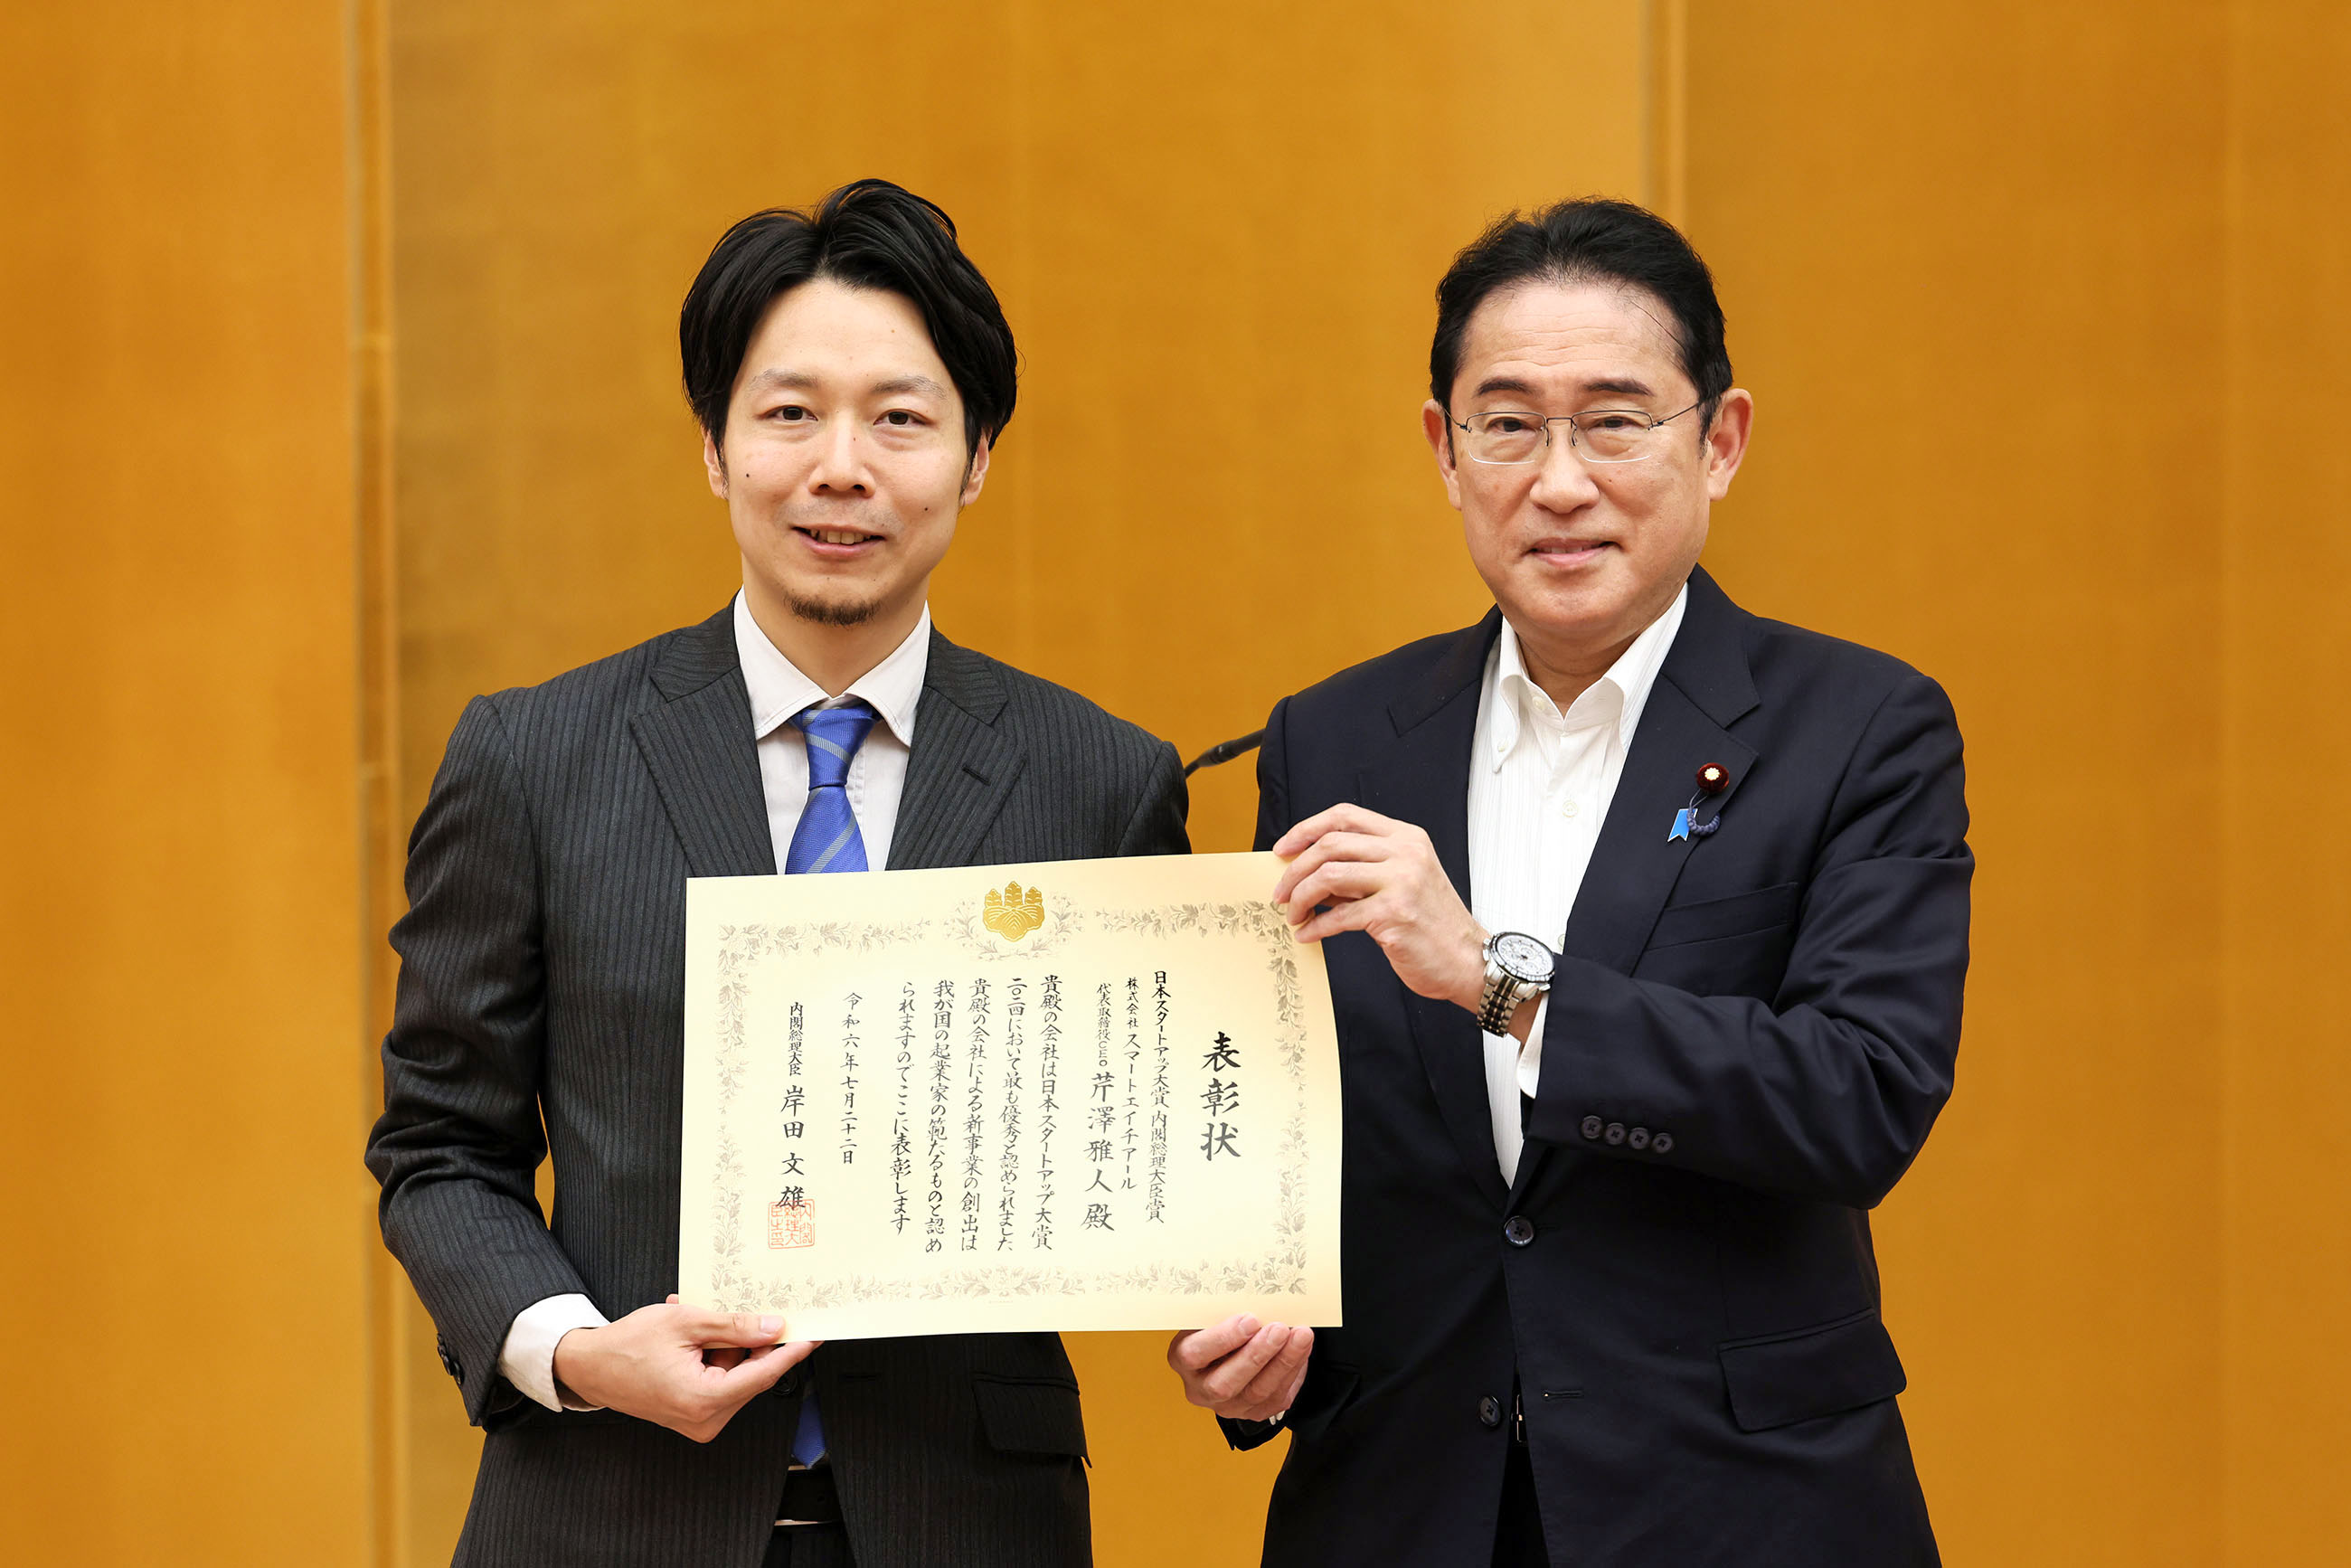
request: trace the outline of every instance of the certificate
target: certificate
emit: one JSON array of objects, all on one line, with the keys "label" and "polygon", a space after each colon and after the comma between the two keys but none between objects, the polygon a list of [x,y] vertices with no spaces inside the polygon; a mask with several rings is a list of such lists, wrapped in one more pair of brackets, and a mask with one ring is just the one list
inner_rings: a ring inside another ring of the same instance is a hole
[{"label": "certificate", "polygon": [[692,880],[688,898],[679,1274],[682,1299],[720,1310],[780,1313],[791,1338],[845,1339],[930,1333],[1197,1328],[1239,1311],[1301,1325],[1340,1323],[1340,1094],[1334,1026],[1320,945],[1299,945],[1270,895],[1281,864],[1272,855],[1220,853],[936,870]]}]

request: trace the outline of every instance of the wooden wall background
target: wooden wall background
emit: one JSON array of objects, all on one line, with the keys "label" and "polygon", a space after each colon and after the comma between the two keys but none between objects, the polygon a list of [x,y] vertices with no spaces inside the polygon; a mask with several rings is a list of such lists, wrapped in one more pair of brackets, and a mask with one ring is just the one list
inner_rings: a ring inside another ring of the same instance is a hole
[{"label": "wooden wall background", "polygon": [[375,946],[358,928],[363,844],[357,771],[359,658],[349,28],[339,6],[250,0],[184,7],[96,1],[0,9],[0,1556],[23,1563],[360,1563],[371,1547],[371,1200],[353,1156],[365,1112],[363,972]]},{"label": "wooden wall background", "polygon": [[[1025,355],[1023,395],[992,483],[936,587],[941,624],[1196,748],[1255,726],[1279,694],[1480,606],[1416,431],[1433,286],[1449,251],[1505,207],[1594,189],[1649,200],[1686,223],[1718,270],[1760,434],[1708,559],[1750,607],[1889,647],[1947,682],[1968,728],[1981,875],[1970,1024],[1954,1108],[1877,1228],[1915,1446],[1950,1562],[2216,1564],[2328,1562],[2351,1551],[2338,1457],[2351,1438],[2351,1218],[2344,1198],[2351,1073],[2323,1001],[2351,930],[2351,855],[2331,822],[2351,750],[2325,705],[2351,662],[2351,19],[2321,0],[1883,8],[1838,0],[1539,7],[1201,4],[1157,16],[1029,0],[905,12],[646,0],[226,0],[200,9],[98,0],[0,16],[0,996],[6,998],[0,1122],[0,1549],[24,1562],[415,1564],[446,1560],[475,1450],[407,1289],[377,1247],[357,1141],[371,1113],[400,841],[465,695],[547,675],[716,608],[733,565],[674,382],[674,307],[709,240],[741,213],[881,172],[943,201],[1004,297]],[[1100,1551],[1106,1564],[1249,1563],[1273,1456],[1232,1457],[1177,1403],[1153,1336],[1083,1336]],[[1244,768],[1198,791],[1201,847],[1238,846],[1254,803]]]}]

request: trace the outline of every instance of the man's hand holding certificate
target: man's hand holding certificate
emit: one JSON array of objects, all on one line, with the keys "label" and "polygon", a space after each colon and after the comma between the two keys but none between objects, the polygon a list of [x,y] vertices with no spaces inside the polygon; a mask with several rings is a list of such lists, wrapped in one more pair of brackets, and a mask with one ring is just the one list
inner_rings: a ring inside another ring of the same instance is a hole
[{"label": "man's hand holding certificate", "polygon": [[1144,858],[942,871],[695,880],[689,893],[680,1275],[684,1300],[722,1312],[783,1314],[792,1339],[838,1340],[947,1333],[1195,1327],[1246,1312],[1290,1322],[1339,1322],[1340,1097],[1333,1022],[1319,945],[1301,945],[1269,894],[1280,866],[1262,854]]}]

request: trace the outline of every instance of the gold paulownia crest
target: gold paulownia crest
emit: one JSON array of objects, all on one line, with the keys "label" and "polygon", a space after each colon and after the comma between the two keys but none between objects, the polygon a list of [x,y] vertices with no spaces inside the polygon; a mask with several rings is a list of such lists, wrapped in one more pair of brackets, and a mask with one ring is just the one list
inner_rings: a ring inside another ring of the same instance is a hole
[{"label": "gold paulownia crest", "polygon": [[1045,915],[1042,891],[1033,887],[1024,890],[1017,881],[1009,882],[1000,893],[992,888],[985,894],[981,920],[983,926],[1014,943],[1043,925]]}]

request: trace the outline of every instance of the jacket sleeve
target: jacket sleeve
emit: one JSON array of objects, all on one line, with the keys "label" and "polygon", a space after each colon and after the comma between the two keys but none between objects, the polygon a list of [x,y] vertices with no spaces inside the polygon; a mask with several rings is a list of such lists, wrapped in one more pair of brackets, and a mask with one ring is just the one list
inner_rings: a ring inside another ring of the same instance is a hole
[{"label": "jacket sleeve", "polygon": [[1179,754],[1166,742],[1155,742],[1151,768],[1135,810],[1123,831],[1116,852],[1119,856],[1190,853],[1187,828],[1188,791]]},{"label": "jacket sleeve", "polygon": [[1273,1421],[1248,1421],[1218,1416],[1217,1421],[1229,1448],[1235,1451],[1250,1451],[1270,1441],[1281,1429],[1280,1423]]},{"label": "jacket sleeve", "polygon": [[1260,852],[1269,850],[1295,823],[1289,808],[1290,794],[1286,772],[1286,721],[1289,698],[1277,702],[1269,717],[1259,747],[1257,766],[1259,802],[1254,848]]},{"label": "jacket sleeve", "polygon": [[476,697],[463,714],[410,843],[405,885],[411,906],[391,935],[401,961],[392,1025],[382,1045],[385,1107],[369,1139],[365,1163],[380,1182],[381,1231],[436,1324],[444,1364],[459,1382],[469,1419],[483,1425],[522,1401],[496,1370],[501,1346],[517,1314],[537,1301],[586,1289],[548,1229],[534,1193],[534,1172],[547,1152],[538,1101],[544,1048],[545,989],[537,848],[510,745],[494,704]]},{"label": "jacket sleeve", "polygon": [[[1951,1090],[1967,962],[1970,873],[1959,732],[1948,699],[1935,683],[1917,675],[1887,695],[1863,730],[1828,812],[1796,921],[1782,986],[1774,998],[1702,996],[1575,959],[1562,959],[1551,997],[1530,1135],[1609,1156],[1674,1165],[1741,1185],[1866,1208],[1880,1201],[1911,1164]],[[1650,1129],[1651,1139],[1611,1142],[1609,1125]]]}]

